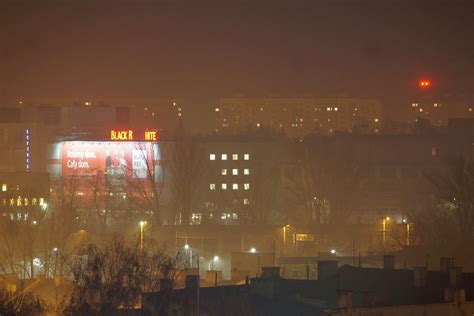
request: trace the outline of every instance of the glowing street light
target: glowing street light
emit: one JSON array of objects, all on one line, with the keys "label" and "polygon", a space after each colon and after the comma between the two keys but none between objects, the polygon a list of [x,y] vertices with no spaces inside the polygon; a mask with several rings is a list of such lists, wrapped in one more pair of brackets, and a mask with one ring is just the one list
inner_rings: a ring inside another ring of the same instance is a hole
[{"label": "glowing street light", "polygon": [[283,227],[283,253],[286,254],[286,241],[287,229],[291,228],[290,227],[290,225],[288,224],[284,226]]},{"label": "glowing street light", "polygon": [[336,250],[334,249],[332,249],[330,250],[331,254],[336,254]]},{"label": "glowing street light", "polygon": [[390,217],[387,216],[387,217],[383,219],[382,224],[382,226],[383,246],[385,246],[386,240],[386,224],[389,220],[390,222]]},{"label": "glowing street light", "polygon": [[140,228],[140,249],[143,250],[144,242],[144,228],[147,223],[147,221],[143,221],[143,220],[139,222]]},{"label": "glowing street light", "polygon": [[185,244],[184,247],[184,249],[188,250],[190,247],[188,244]]},{"label": "glowing street light", "polygon": [[253,246],[250,250],[251,253],[256,253],[256,248],[254,247]]}]

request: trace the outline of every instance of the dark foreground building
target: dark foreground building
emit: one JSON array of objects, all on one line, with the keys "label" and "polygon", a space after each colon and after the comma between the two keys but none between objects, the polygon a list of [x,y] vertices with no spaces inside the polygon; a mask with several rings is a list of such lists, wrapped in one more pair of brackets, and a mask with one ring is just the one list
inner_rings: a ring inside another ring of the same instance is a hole
[{"label": "dark foreground building", "polygon": [[263,267],[261,276],[250,280],[242,285],[208,287],[197,289],[198,280],[196,276],[188,276],[185,289],[170,289],[170,283],[159,292],[150,293],[143,298],[142,307],[142,315],[359,315],[471,315],[474,311],[474,273],[463,273],[461,267],[456,267],[453,258],[441,258],[439,271],[428,271],[426,267],[416,267],[412,270],[402,269],[395,269],[394,256],[385,256],[383,269],[363,268],[346,265],[339,267],[337,261],[318,261],[318,280],[294,280],[281,278],[279,267]]}]

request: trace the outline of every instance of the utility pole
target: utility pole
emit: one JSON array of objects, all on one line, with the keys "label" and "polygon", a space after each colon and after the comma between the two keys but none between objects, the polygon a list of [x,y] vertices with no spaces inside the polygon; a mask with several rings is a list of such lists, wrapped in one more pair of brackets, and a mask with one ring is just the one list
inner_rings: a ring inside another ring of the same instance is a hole
[{"label": "utility pole", "polygon": [[196,299],[196,315],[199,316],[200,312],[200,258],[198,253],[197,258],[197,280]]}]

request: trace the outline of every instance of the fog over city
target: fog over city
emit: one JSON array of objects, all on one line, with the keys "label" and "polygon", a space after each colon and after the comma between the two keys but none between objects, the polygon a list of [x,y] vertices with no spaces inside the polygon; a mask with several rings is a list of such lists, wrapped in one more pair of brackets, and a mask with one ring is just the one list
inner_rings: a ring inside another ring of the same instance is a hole
[{"label": "fog over city", "polygon": [[474,3],[469,1],[277,0],[148,0],[46,1],[5,0],[0,5],[0,315],[457,315],[474,315]]}]

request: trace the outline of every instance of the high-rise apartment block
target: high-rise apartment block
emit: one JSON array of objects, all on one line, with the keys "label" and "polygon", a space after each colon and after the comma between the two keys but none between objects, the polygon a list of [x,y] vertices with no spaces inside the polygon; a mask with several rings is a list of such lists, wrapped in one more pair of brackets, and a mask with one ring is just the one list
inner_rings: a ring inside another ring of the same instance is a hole
[{"label": "high-rise apartment block", "polygon": [[381,127],[381,103],[376,100],[353,98],[227,98],[220,100],[214,109],[216,126],[214,131],[219,134],[232,135],[244,133],[262,128],[280,131],[290,137],[302,137],[313,134],[330,135],[337,132],[358,132],[366,134],[380,133]]}]

